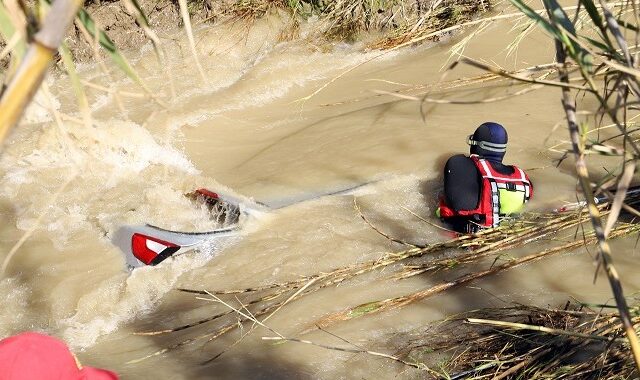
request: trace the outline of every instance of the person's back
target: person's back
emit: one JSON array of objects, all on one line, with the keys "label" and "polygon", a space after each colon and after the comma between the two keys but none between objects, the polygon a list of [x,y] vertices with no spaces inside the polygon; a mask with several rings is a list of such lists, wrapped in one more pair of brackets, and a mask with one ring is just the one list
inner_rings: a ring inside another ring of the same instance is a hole
[{"label": "person's back", "polygon": [[498,123],[487,122],[478,127],[473,135],[468,137],[471,156],[457,155],[453,156],[447,161],[444,171],[444,196],[440,198],[439,216],[455,230],[459,232],[475,232],[480,228],[498,226],[501,216],[517,213],[521,210],[526,202],[531,198],[533,189],[530,180],[522,170],[514,166],[503,165],[502,161],[506,152],[508,137],[506,130]]}]

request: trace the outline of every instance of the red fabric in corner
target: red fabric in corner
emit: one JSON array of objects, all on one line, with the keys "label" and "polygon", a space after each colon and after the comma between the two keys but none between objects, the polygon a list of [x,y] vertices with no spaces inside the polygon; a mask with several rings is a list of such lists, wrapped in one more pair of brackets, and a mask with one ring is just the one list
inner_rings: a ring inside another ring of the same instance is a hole
[{"label": "red fabric in corner", "polygon": [[79,368],[73,355],[63,342],[55,338],[46,335],[33,332],[26,332],[15,336],[9,337],[0,341],[0,380],[117,380],[118,376],[114,372],[89,367]]}]

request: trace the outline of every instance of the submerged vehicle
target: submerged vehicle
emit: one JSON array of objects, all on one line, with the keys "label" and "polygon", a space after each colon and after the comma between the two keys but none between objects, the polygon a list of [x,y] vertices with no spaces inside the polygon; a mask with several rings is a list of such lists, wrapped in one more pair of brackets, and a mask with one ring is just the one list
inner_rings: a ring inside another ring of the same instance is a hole
[{"label": "submerged vehicle", "polygon": [[[375,180],[330,192],[312,194],[295,198],[286,198],[268,205],[260,202],[251,201],[217,191],[201,188],[184,195],[197,204],[206,206],[211,216],[221,228],[203,232],[187,232],[167,230],[160,227],[148,224],[144,225],[126,225],[119,228],[113,236],[112,243],[121,249],[124,254],[126,263],[129,269],[133,269],[144,266],[155,266],[168,259],[200,248],[205,244],[222,239],[237,237],[241,234],[244,221],[253,215],[279,209],[310,200],[331,195],[346,195],[366,185],[380,181]],[[556,212],[570,212],[584,208],[588,204],[584,201],[566,204],[552,211]],[[640,193],[640,185],[633,185],[626,192],[626,198],[634,201],[628,204],[635,206],[639,202],[635,199]],[[593,200],[595,204],[600,204],[611,200],[611,196],[616,193],[617,188],[595,196]]]},{"label": "submerged vehicle", "polygon": [[251,207],[239,198],[230,195],[222,194],[205,189],[198,189],[185,195],[195,202],[205,204],[212,216],[223,228],[202,232],[185,232],[168,230],[150,224],[133,226],[129,225],[120,227],[115,233],[112,239],[112,243],[121,249],[125,256],[126,265],[131,269],[148,265],[155,266],[167,259],[196,249],[213,239],[217,239],[237,236],[241,228],[241,220],[254,212],[259,211],[256,207],[267,207],[258,203]]},{"label": "submerged vehicle", "polygon": [[218,191],[201,188],[184,195],[196,203],[207,207],[211,216],[221,228],[203,232],[191,232],[173,231],[149,224],[143,225],[129,225],[121,226],[114,234],[111,240],[124,254],[127,267],[131,270],[142,266],[155,266],[168,259],[200,248],[204,245],[222,239],[240,236],[244,222],[247,218],[325,196],[340,195],[346,195],[362,187],[380,181],[376,179],[344,188],[336,189],[332,191],[311,193],[272,201],[268,204],[245,199]]}]

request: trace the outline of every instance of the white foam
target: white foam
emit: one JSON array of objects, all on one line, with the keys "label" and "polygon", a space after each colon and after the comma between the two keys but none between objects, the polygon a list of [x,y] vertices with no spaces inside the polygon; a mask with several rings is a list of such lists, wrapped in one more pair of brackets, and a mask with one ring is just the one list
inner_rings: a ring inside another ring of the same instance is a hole
[{"label": "white foam", "polygon": [[[23,122],[28,123],[38,123],[47,122],[53,120],[49,110],[49,102],[52,101],[51,107],[59,111],[61,104],[56,98],[48,99],[44,94],[44,92],[41,88],[35,95],[24,113]],[[44,82],[49,83],[53,80],[49,79]]]},{"label": "white foam", "polygon": [[[100,239],[100,233],[113,231],[119,224],[149,222],[175,229],[203,229],[211,223],[206,207],[194,208],[184,196],[185,188],[191,188],[200,172],[182,151],[171,145],[184,124],[197,124],[215,117],[226,111],[264,106],[313,81],[322,83],[380,53],[355,53],[341,46],[334,52],[315,52],[292,43],[277,43],[277,31],[270,31],[266,37],[257,32],[247,46],[232,44],[230,50],[217,61],[211,59],[205,69],[211,78],[206,85],[199,84],[193,68],[177,64],[171,67],[176,77],[187,78],[183,83],[177,83],[179,98],[171,100],[167,118],[159,126],[153,125],[152,130],[170,131],[165,142],[137,123],[115,119],[95,120],[95,129],[66,123],[67,135],[51,122],[33,134],[34,143],[26,143],[17,150],[4,154],[0,159],[0,169],[4,172],[2,194],[13,201],[17,212],[17,226],[24,230],[32,228],[40,217],[40,226],[62,255],[84,245],[72,241],[74,233],[81,231],[95,232],[96,239]],[[235,241],[229,238],[223,242],[212,241],[200,251],[169,260],[159,266],[138,269],[129,276],[119,272],[102,273],[106,279],[78,292],[65,302],[72,304],[73,314],[54,313],[64,339],[75,349],[91,346],[100,336],[111,333],[124,323],[137,319],[150,312],[175,285],[181,275],[202,266]],[[259,230],[274,217],[258,208],[244,224],[244,234]],[[64,180],[77,171],[81,173],[53,204],[49,198]],[[91,106],[93,111],[113,106],[113,96],[99,93]],[[73,261],[74,270],[87,279],[91,279],[89,264]],[[42,106],[31,111],[31,120],[51,121]],[[213,36],[204,41],[199,51],[205,52],[208,44],[214,47],[218,41]],[[127,85],[128,80],[120,79],[113,83],[114,88]],[[13,304],[19,311],[27,308],[14,299]],[[200,95],[207,102],[195,103],[192,97]],[[59,269],[59,281],[64,282],[64,269]],[[93,72],[92,67],[86,66],[81,71]],[[361,195],[370,194],[361,188]],[[113,254],[102,250],[102,255]],[[59,101],[53,107],[60,109]],[[159,83],[149,83],[152,88]]]},{"label": "white foam", "polygon": [[0,301],[0,319],[3,323],[0,323],[0,337],[5,337],[25,328],[24,321],[29,319],[26,316],[29,300],[31,296],[30,291],[26,286],[22,284],[15,278],[4,278],[0,280],[0,291],[3,295]]},{"label": "white foam", "polygon": [[78,310],[74,315],[59,322],[59,327],[66,342],[74,349],[82,349],[93,345],[100,336],[113,332],[123,323],[136,319],[153,310],[166,293],[172,290],[179,277],[185,273],[202,266],[218,254],[223,249],[237,242],[237,239],[231,238],[222,241],[210,241],[198,251],[187,254],[170,259],[155,267],[142,267],[135,270],[126,279],[120,276],[109,279],[107,283],[99,284],[94,290],[84,294],[78,302]]}]

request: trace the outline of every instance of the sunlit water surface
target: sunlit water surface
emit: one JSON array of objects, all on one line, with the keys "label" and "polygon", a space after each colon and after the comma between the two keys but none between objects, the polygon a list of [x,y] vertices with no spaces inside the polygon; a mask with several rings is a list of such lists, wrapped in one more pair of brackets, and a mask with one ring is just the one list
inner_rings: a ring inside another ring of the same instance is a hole
[{"label": "sunlit water surface", "polygon": [[[201,80],[180,30],[165,40],[168,60],[161,69],[149,45],[127,54],[151,91],[166,107],[146,97],[130,97],[145,92],[114,69],[106,75],[96,63],[79,66],[81,78],[122,93],[118,95],[87,87],[94,127],[85,127],[67,78],[56,74],[46,81],[53,98],[42,92],[2,153],[0,199],[0,258],[4,257],[24,233],[34,232],[13,258],[0,285],[0,337],[28,329],[44,331],[65,339],[85,363],[113,369],[125,379],[274,378],[421,378],[421,372],[379,357],[335,351],[297,343],[277,344],[260,338],[275,335],[259,326],[249,334],[250,323],[210,342],[205,335],[216,326],[208,324],[172,334],[141,336],[131,333],[171,328],[225,311],[225,307],[174,290],[180,287],[217,290],[236,289],[284,281],[375,258],[404,248],[375,232],[354,210],[354,197],[369,220],[391,236],[408,242],[427,243],[450,238],[447,234],[412,215],[406,209],[432,222],[443,162],[451,154],[467,152],[466,138],[482,121],[498,121],[507,127],[510,139],[506,161],[528,169],[536,190],[530,209],[544,211],[576,197],[570,161],[556,168],[551,147],[567,139],[557,89],[543,89],[495,103],[464,105],[426,104],[381,93],[483,74],[462,64],[442,77],[451,61],[450,50],[464,35],[435,44],[390,52],[362,52],[361,46],[338,44],[318,46],[310,41],[283,42],[278,39],[286,24],[271,18],[250,26],[233,24],[197,30],[197,46],[207,78]],[[392,354],[395,348],[386,343],[445,315],[479,307],[506,306],[511,302],[557,306],[574,297],[587,302],[608,302],[610,292],[603,278],[593,284],[593,256],[582,250],[517,268],[404,308],[332,326],[329,331],[361,347]],[[246,219],[242,235],[156,266],[125,272],[122,255],[108,240],[119,225],[149,223],[172,229],[202,231],[213,227],[207,213],[182,195],[197,187],[216,188],[272,205],[295,204]],[[296,336],[325,314],[358,304],[415,292],[443,278],[426,275],[393,282],[384,270],[326,289],[287,305],[268,320],[268,326],[287,336]],[[552,61],[553,45],[545,35],[533,33],[509,56],[505,48],[517,36],[508,23],[496,24],[469,42],[463,54],[513,70]],[[523,89],[503,82],[430,90],[429,98],[477,100],[503,96]],[[633,272],[636,258],[632,239],[615,243],[617,263],[629,295],[638,289],[640,282]],[[330,334],[315,331],[303,338],[334,346],[349,346]],[[137,363],[126,363],[187,339],[205,337]],[[554,237],[572,241],[574,230]],[[243,296],[224,298],[238,307]],[[360,185],[355,191],[322,196]],[[202,363],[224,351],[223,355],[206,365]]]}]

